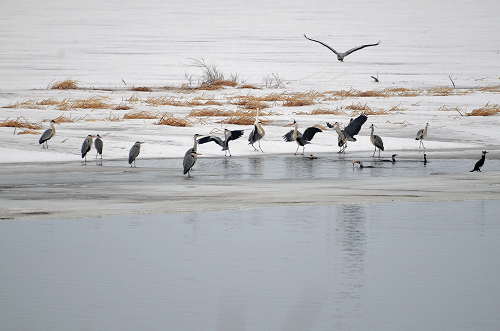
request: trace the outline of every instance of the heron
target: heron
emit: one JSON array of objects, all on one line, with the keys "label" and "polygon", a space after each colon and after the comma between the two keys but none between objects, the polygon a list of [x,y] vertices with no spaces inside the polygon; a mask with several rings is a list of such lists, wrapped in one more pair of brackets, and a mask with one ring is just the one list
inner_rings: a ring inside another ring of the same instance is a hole
[{"label": "heron", "polygon": [[383,142],[381,137],[377,135],[374,135],[374,126],[373,124],[369,127],[371,128],[371,132],[370,139],[375,148],[374,152],[372,156],[373,158],[378,147],[379,150],[379,158],[380,156],[380,152],[385,150],[384,149]]},{"label": "heron", "polygon": [[223,141],[220,137],[216,136],[206,136],[199,139],[198,140],[198,144],[203,144],[212,141],[216,143],[220,146],[222,147],[222,151],[225,151],[225,155],[226,157],[228,152],[230,157],[232,156],[229,149],[229,141],[238,139],[239,138],[243,135],[244,131],[245,130],[228,130],[226,127],[224,130],[225,139]]},{"label": "heron", "polygon": [[141,144],[145,143],[137,141],[132,147],[131,149],[130,149],[128,162],[131,166],[132,168],[132,163],[134,163],[134,168],[136,165],[135,161],[140,152]]},{"label": "heron", "polygon": [[[55,137],[56,131],[54,125],[56,123],[55,120],[51,120],[50,123],[51,128],[44,131],[44,132],[39,140],[39,144],[42,144],[43,149],[44,148],[48,148],[48,140],[50,140],[54,135]],[[45,147],[44,145],[45,143]]]},{"label": "heron", "polygon": [[421,145],[425,150],[425,147],[423,143],[423,140],[427,138],[427,127],[430,126],[427,122],[424,128],[425,129],[421,129],[417,132],[415,140],[420,140],[419,149]]},{"label": "heron", "polygon": [[101,139],[102,138],[98,133],[97,136],[94,142],[94,146],[96,150],[96,159],[99,154],[102,156],[100,157],[102,160],[103,142]]},{"label": "heron", "polygon": [[195,134],[194,137],[194,143],[193,148],[188,149],[186,153],[185,154],[183,161],[183,166],[184,170],[183,172],[184,176],[187,172],[189,178],[190,177],[190,171],[192,167],[193,167],[197,160],[197,156],[202,154],[197,154],[197,148],[198,140],[197,142],[198,137],[199,137],[203,136],[199,134]]},{"label": "heron", "polygon": [[480,160],[477,161],[474,167],[470,172],[474,172],[476,171],[481,172],[480,168],[483,166],[485,161],[485,157],[488,152],[486,151],[482,151],[482,155]]},{"label": "heron", "polygon": [[305,145],[310,143],[316,133],[323,131],[316,127],[309,127],[305,130],[303,134],[298,131],[298,125],[294,119],[293,122],[294,128],[282,137],[287,142],[291,142],[295,141],[298,146],[295,155],[297,155],[297,151],[301,145],[303,149],[302,155],[304,155]]},{"label": "heron", "polygon": [[343,62],[344,58],[348,55],[363,48],[372,46],[376,46],[380,44],[380,41],[375,44],[368,44],[355,47],[345,52],[338,52],[328,45],[320,41],[308,38],[304,33],[305,38],[311,41],[316,42],[326,47],[334,53],[336,54],[338,61]]},{"label": "heron", "polygon": [[327,122],[327,126],[331,128],[334,127],[338,135],[339,135],[338,144],[341,149],[338,153],[345,153],[345,149],[347,148],[347,141],[355,142],[357,140],[354,136],[358,134],[361,129],[362,125],[366,122],[367,116],[363,113],[354,119],[351,119],[348,125],[342,130],[340,130],[338,122],[336,122],[333,126]]},{"label": "heron", "polygon": [[250,143],[256,152],[259,149],[255,148],[254,143],[258,142],[259,146],[259,148],[263,153],[263,151],[260,145],[260,140],[265,136],[265,132],[262,126],[262,123],[257,117],[254,123],[254,127],[249,136],[248,139],[249,145]]},{"label": "heron", "polygon": [[362,161],[353,161],[353,169],[354,167],[354,166],[357,162],[360,166],[360,169],[365,168],[374,168],[374,166],[364,166]]},{"label": "heron", "polygon": [[83,142],[81,150],[82,158],[85,158],[85,164],[86,162],[86,157],[87,153],[91,150],[91,147],[93,142],[92,135],[88,135]]}]

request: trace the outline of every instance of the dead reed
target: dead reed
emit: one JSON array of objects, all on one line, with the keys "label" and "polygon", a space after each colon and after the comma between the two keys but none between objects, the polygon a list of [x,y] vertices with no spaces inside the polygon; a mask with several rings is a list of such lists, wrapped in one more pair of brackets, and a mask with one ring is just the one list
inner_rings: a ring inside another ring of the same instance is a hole
[{"label": "dead reed", "polygon": [[65,99],[59,104],[58,109],[66,111],[72,109],[112,109],[115,105],[109,101],[107,97],[98,96],[94,96],[87,99]]},{"label": "dead reed", "polygon": [[123,119],[157,119],[161,116],[160,115],[159,113],[153,113],[145,111],[137,111],[139,112],[134,112],[128,113],[123,116]]},{"label": "dead reed", "polygon": [[132,91],[143,92],[152,92],[152,89],[149,87],[132,87],[131,89]]},{"label": "dead reed", "polygon": [[484,92],[499,93],[500,91],[500,85],[495,85],[497,86],[490,86],[479,89],[479,91]]},{"label": "dead reed", "polygon": [[57,82],[50,86],[48,87],[51,89],[59,89],[64,90],[73,89],[77,89],[79,88],[77,82],[73,80],[69,79],[65,79],[67,80]]},{"label": "dead reed", "polygon": [[215,108],[208,107],[208,108],[197,109],[193,109],[188,116],[193,117],[224,117],[231,116],[231,111],[217,109]]},{"label": "dead reed", "polygon": [[153,123],[153,124],[158,125],[164,125],[180,127],[184,127],[193,126],[195,123],[188,118],[178,118],[167,112],[165,112],[158,121]]},{"label": "dead reed", "polygon": [[21,128],[25,128],[31,130],[38,130],[43,128],[42,124],[40,123],[33,123],[27,120],[24,116],[21,116],[14,120],[12,119],[7,119],[1,123],[0,122],[0,127],[8,127]]},{"label": "dead reed", "polygon": [[488,102],[485,106],[477,109],[475,109],[471,112],[466,114],[468,115],[466,116],[489,116],[496,115],[500,113],[500,105],[496,104],[490,105]]}]

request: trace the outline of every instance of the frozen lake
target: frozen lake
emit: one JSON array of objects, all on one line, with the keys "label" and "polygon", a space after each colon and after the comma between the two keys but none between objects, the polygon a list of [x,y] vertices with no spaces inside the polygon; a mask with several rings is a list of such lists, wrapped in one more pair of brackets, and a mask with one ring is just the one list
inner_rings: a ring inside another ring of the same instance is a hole
[{"label": "frozen lake", "polygon": [[14,330],[34,329],[39,330],[71,329],[90,330],[387,330],[499,330],[500,301],[499,225],[500,204],[496,201],[467,201],[312,207],[279,207],[216,212],[51,220],[0,221],[1,260],[0,295],[0,318],[3,329]]}]

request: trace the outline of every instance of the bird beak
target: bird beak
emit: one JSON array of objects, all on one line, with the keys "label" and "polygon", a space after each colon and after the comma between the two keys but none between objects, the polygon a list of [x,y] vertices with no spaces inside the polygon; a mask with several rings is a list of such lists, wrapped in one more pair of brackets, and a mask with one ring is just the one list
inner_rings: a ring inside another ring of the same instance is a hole
[{"label": "bird beak", "polygon": [[197,155],[201,155],[203,154],[197,153],[195,154]]}]

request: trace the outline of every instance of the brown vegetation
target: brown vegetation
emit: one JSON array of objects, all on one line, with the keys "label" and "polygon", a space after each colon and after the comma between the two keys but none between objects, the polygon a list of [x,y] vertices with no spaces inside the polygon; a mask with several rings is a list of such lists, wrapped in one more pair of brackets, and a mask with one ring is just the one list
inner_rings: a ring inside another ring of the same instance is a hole
[{"label": "brown vegetation", "polygon": [[71,89],[77,89],[79,88],[77,82],[73,80],[69,79],[65,79],[67,80],[57,82],[50,86],[50,89],[60,89],[64,90]]},{"label": "brown vegetation", "polygon": [[467,113],[467,116],[489,116],[496,115],[500,113],[500,105],[497,104],[491,105],[488,102],[484,107],[476,109],[469,113]]},{"label": "brown vegetation", "polygon": [[182,127],[193,126],[195,123],[191,120],[188,118],[178,118],[167,112],[162,115],[162,116],[158,121],[153,123],[153,124],[158,125],[164,125]]},{"label": "brown vegetation", "polygon": [[137,111],[139,112],[134,112],[128,113],[123,116],[123,119],[156,119],[160,117],[160,114],[158,113],[153,113],[145,111]]},{"label": "brown vegetation", "polygon": [[43,127],[41,123],[33,123],[27,120],[24,116],[21,116],[14,120],[12,119],[7,119],[1,123],[0,122],[0,127],[9,127],[20,128],[24,128],[32,130],[38,130],[43,128],[41,127]]}]

